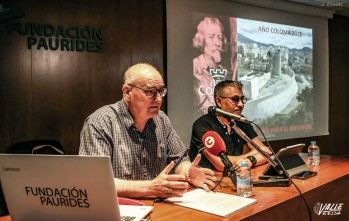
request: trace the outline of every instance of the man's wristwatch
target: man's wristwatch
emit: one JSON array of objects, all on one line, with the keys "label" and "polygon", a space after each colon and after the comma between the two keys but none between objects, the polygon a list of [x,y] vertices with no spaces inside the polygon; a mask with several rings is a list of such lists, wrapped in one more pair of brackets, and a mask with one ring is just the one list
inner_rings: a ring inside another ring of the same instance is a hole
[{"label": "man's wristwatch", "polygon": [[247,159],[252,163],[252,167],[255,167],[257,163],[257,159],[253,156],[247,156]]}]

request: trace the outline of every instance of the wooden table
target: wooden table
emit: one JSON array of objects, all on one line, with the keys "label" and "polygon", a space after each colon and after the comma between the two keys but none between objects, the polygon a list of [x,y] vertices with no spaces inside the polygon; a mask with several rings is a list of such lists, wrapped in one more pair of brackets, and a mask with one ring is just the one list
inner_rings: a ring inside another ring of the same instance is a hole
[{"label": "wooden table", "polygon": [[[183,207],[163,202],[154,204],[154,208],[151,216],[151,220],[174,220],[187,221],[198,220],[202,221],[227,220],[280,220],[284,221],[289,220],[309,220],[309,217],[306,205],[294,185],[288,187],[254,187],[254,197],[258,202],[244,209],[225,218]],[[303,194],[307,201],[311,211],[313,220],[349,220],[349,157],[341,157],[321,156],[321,166],[310,166],[310,169],[318,172],[318,175],[306,180],[301,180],[293,179],[295,183]],[[314,213],[314,207],[317,202],[324,203],[344,203],[341,215],[335,216],[319,216]],[[222,186],[218,191],[236,195],[236,190],[234,186],[228,178],[224,178]],[[252,170],[255,181],[267,165],[263,165]],[[145,203],[151,205],[151,201]]]},{"label": "wooden table", "polygon": [[[258,202],[244,209],[225,218],[164,202],[154,204],[153,212],[150,215],[150,219],[155,221],[168,220],[190,221],[195,220],[205,221],[224,220],[280,220],[284,221],[289,220],[309,220],[307,208],[295,186],[291,185],[290,187],[254,187],[254,197]],[[318,172],[318,175],[306,180],[302,180],[292,179],[303,194],[309,206],[314,221],[321,220],[349,220],[349,157],[337,157],[321,155],[321,166],[310,166],[310,169]],[[316,215],[314,212],[314,206],[318,203],[343,203],[343,207],[340,215]],[[236,195],[236,190],[234,186],[228,178],[224,178],[220,186],[217,191]],[[254,181],[261,175],[266,165],[253,169]],[[11,221],[10,216],[0,217],[0,221]],[[153,205],[153,200],[142,200],[147,205]]]}]

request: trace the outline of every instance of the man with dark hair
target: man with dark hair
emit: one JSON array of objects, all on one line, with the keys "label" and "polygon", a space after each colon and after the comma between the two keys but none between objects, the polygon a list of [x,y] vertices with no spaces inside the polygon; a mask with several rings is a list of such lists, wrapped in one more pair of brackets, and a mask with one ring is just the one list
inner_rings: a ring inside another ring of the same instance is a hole
[{"label": "man with dark hair", "polygon": [[[226,144],[227,151],[226,153],[231,162],[237,167],[243,159],[248,159],[249,167],[257,166],[266,162],[266,159],[262,156],[249,144],[237,134],[233,130],[229,120],[223,116],[218,116],[207,114],[201,117],[194,122],[192,130],[192,134],[190,146],[190,158],[194,159],[198,152],[203,146],[202,139],[203,135],[208,131],[214,131],[220,135]],[[224,111],[238,115],[241,115],[241,113],[247,100],[244,96],[242,90],[242,84],[236,81],[226,80],[217,84],[214,90],[214,98],[217,107]],[[220,171],[223,171],[224,166],[220,158],[211,154],[207,150],[203,150],[203,156],[199,165],[205,167]],[[238,127],[245,132],[247,136],[253,140],[256,144],[269,154],[271,154],[271,152],[258,137],[251,124],[238,121],[235,121]]]}]

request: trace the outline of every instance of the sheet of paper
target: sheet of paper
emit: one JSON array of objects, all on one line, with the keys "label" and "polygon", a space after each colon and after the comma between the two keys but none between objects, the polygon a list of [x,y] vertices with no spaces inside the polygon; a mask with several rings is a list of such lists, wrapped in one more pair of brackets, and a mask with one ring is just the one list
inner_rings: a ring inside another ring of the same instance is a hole
[{"label": "sheet of paper", "polygon": [[165,202],[173,203],[182,206],[221,216],[225,217],[244,208],[257,202],[256,199],[240,197],[238,196],[223,193],[215,192],[211,192],[213,191],[207,192],[202,189],[196,189],[186,193],[181,197],[174,197],[165,199]]}]

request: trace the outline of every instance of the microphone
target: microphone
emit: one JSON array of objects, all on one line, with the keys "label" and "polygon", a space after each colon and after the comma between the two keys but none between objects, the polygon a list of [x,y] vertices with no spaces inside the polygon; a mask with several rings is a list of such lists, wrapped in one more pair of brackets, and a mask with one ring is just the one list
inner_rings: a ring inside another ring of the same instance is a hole
[{"label": "microphone", "polygon": [[223,116],[229,119],[232,119],[248,123],[252,123],[253,122],[249,120],[241,115],[237,115],[224,111],[219,108],[215,106],[210,106],[208,109],[208,113],[211,115]]},{"label": "microphone", "polygon": [[227,156],[225,152],[226,152],[226,146],[224,141],[220,135],[213,131],[208,131],[202,136],[202,141],[206,150],[210,153],[215,156],[219,156],[221,160],[225,167],[225,170],[227,170],[231,173],[230,178],[236,187],[236,175],[235,170],[232,163]]}]

